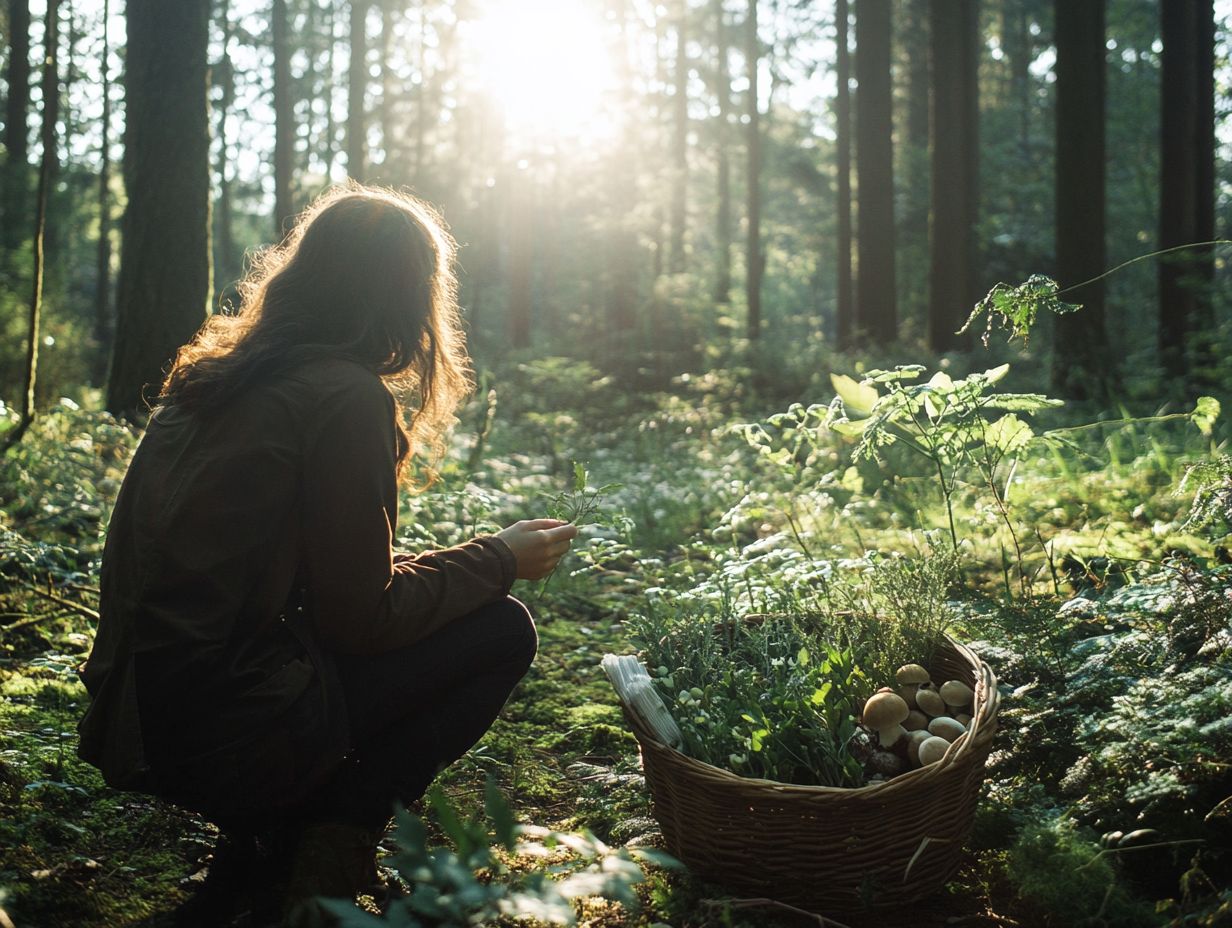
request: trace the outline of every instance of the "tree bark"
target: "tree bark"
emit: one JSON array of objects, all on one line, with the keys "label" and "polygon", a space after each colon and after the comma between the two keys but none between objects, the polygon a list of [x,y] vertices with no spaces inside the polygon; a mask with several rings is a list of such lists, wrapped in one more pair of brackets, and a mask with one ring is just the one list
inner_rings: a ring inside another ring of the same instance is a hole
[{"label": "tree bark", "polygon": [[230,53],[233,30],[229,0],[221,0],[219,18],[222,34],[221,56],[213,69],[213,77],[219,86],[219,102],[217,116],[217,132],[218,140],[215,170],[217,176],[218,192],[213,228],[215,238],[214,259],[214,282],[217,289],[211,303],[223,312],[231,311],[226,295],[238,278],[233,227],[232,182],[230,171],[229,140],[227,130],[227,123],[234,100],[234,67]]},{"label": "tree bark", "polygon": [[528,170],[515,167],[510,173],[509,228],[509,298],[508,321],[509,345],[515,349],[528,348],[531,343],[532,313],[532,273],[533,251],[531,226],[530,179]]},{"label": "tree bark", "polygon": [[20,246],[26,231],[28,180],[29,171],[28,112],[30,104],[30,13],[28,0],[9,0],[9,57],[6,76],[8,88],[4,136],[6,154],[0,215],[3,220],[2,244],[6,258]]},{"label": "tree bark", "polygon": [[[1056,46],[1056,232],[1057,278],[1062,287],[1070,287],[1101,275],[1106,265],[1105,222],[1105,0],[1075,3],[1070,0],[1055,0]],[[1110,387],[1112,358],[1107,346],[1103,281],[1097,281],[1074,290],[1065,298],[1082,305],[1082,311],[1056,318],[1052,378],[1054,392],[1071,399],[1103,398]]]},{"label": "tree bark", "polygon": [[[1214,17],[1212,0],[1193,0],[1187,3],[1161,3],[1162,66],[1161,71],[1161,123],[1160,250],[1214,238]],[[1167,377],[1203,381],[1213,321],[1210,288],[1213,277],[1213,256],[1208,246],[1162,257],[1159,266],[1159,358]]]},{"label": "tree bark", "polygon": [[287,0],[274,0],[274,8],[271,12],[271,30],[274,41],[274,241],[280,243],[296,210],[292,201],[291,174],[296,144],[296,115],[291,97],[291,46],[287,36]]},{"label": "tree bark", "polygon": [[858,88],[856,100],[856,146],[858,186],[858,275],[856,295],[856,326],[872,344],[884,345],[894,340],[897,334],[892,123],[891,42],[891,0],[856,0],[856,73]]},{"label": "tree bark", "polygon": [[728,148],[728,133],[731,103],[730,77],[728,63],[729,40],[723,0],[713,0],[713,14],[716,33],[716,63],[715,86],[719,109],[716,136],[717,160],[716,260],[714,299],[722,305],[730,302],[732,281],[731,230],[731,196],[730,163]]},{"label": "tree bark", "polygon": [[125,76],[126,114],[124,173],[128,202],[122,223],[123,252],[118,283],[116,344],[107,391],[107,408],[114,413],[136,417],[144,413],[147,386],[157,391],[165,367],[205,319],[211,292],[209,146],[207,76],[209,0],[127,0],[128,37]]},{"label": "tree bark", "polygon": [[933,93],[929,311],[927,328],[930,348],[937,352],[960,350],[968,346],[968,338],[957,333],[978,297],[976,224],[978,219],[979,140],[978,135],[978,67],[980,40],[977,0],[930,0],[930,23]]},{"label": "tree bark", "polygon": [[41,84],[42,97],[41,142],[41,156],[36,195],[31,294],[28,317],[28,339],[25,370],[25,385],[18,424],[4,437],[5,452],[20,440],[34,420],[40,334],[42,291],[44,271],[44,247],[48,199],[56,162],[56,126],[60,102],[57,69],[57,55],[59,39],[59,0],[47,0],[44,40],[44,54]]},{"label": "tree bark", "polygon": [[844,350],[851,347],[853,338],[853,287],[852,264],[850,69],[849,42],[849,0],[836,0],[836,69],[837,75],[836,106],[836,148],[837,269],[835,330],[837,346]]},{"label": "tree bark", "polygon": [[686,192],[688,175],[687,140],[688,126],[688,112],[687,89],[688,80],[687,35],[688,0],[677,0],[676,43],[674,74],[672,158],[672,179],[670,221],[669,270],[672,274],[682,273],[685,269]]},{"label": "tree bark", "polygon": [[111,77],[109,65],[110,45],[108,29],[110,0],[103,0],[103,46],[101,66],[102,108],[100,131],[100,166],[97,190],[99,219],[96,255],[96,279],[94,323],[94,337],[97,344],[97,357],[101,363],[95,371],[95,381],[101,385],[105,380],[105,365],[112,346],[113,324],[110,299],[112,250],[111,245]]},{"label": "tree bark", "polygon": [[294,214],[292,179],[295,131],[290,68],[291,51],[288,33],[288,13],[286,0],[273,0],[271,15],[274,64],[273,99],[275,122],[274,183],[275,200],[274,207],[274,242],[282,241]]},{"label": "tree bark", "polygon": [[364,180],[366,173],[367,145],[366,133],[367,47],[366,23],[369,0],[350,0],[350,57],[348,74],[347,153],[347,173],[356,180]]},{"label": "tree bark", "polygon": [[751,342],[759,339],[761,332],[761,285],[764,268],[760,234],[761,196],[760,182],[762,153],[758,84],[758,75],[761,51],[757,15],[757,0],[749,0],[745,28],[745,54],[748,72],[747,131],[747,215],[746,270],[747,334]]}]

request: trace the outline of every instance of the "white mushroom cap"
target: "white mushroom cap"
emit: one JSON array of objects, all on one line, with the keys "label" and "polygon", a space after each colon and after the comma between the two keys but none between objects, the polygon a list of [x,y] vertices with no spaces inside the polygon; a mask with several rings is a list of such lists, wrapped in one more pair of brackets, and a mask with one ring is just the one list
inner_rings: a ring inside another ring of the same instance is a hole
[{"label": "white mushroom cap", "polygon": [[946,706],[941,696],[935,690],[922,688],[916,692],[916,702],[919,709],[928,715],[934,717],[944,715],[947,711]]},{"label": "white mushroom cap", "polygon": [[940,760],[949,748],[951,743],[940,737],[933,736],[923,741],[919,746],[918,755],[921,766],[928,766]]},{"label": "white mushroom cap", "polygon": [[920,745],[931,738],[935,737],[925,729],[909,732],[906,748],[908,757],[913,766],[920,766],[919,749]]},{"label": "white mushroom cap", "polygon": [[961,681],[951,680],[941,686],[939,692],[942,699],[946,705],[952,708],[960,708],[972,705],[974,698],[974,691]]},{"label": "white mushroom cap", "polygon": [[965,726],[953,718],[941,716],[929,722],[928,729],[932,734],[943,738],[948,742],[953,742],[966,731]]},{"label": "white mushroom cap", "polygon": [[906,703],[896,694],[890,692],[876,694],[868,700],[864,708],[863,725],[877,731],[879,743],[887,748],[893,745],[906,733],[901,723],[907,718],[909,711]]}]

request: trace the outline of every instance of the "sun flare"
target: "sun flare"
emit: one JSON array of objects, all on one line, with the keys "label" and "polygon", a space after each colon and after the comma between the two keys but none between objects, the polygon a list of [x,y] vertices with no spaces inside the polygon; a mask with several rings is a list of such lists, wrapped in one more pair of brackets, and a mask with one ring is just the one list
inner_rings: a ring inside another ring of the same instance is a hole
[{"label": "sun flare", "polygon": [[604,99],[613,82],[610,51],[605,38],[605,21],[590,5],[576,0],[490,0],[486,14],[476,24],[475,51],[480,79],[485,92],[500,109],[510,132],[553,137],[592,137],[604,132]]}]

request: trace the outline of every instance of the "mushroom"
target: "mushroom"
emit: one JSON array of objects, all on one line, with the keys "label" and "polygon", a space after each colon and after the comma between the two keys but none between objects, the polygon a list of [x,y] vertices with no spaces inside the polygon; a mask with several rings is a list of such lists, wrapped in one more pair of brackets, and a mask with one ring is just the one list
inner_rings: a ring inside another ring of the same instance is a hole
[{"label": "mushroom", "polygon": [[953,742],[966,731],[965,727],[952,717],[941,716],[933,719],[929,724],[928,731],[932,734],[943,738],[948,742]]},{"label": "mushroom", "polygon": [[966,727],[969,727],[972,720],[972,715],[965,713],[959,713],[953,716],[954,719],[962,724]]},{"label": "mushroom", "polygon": [[919,664],[905,664],[896,671],[896,680],[899,686],[897,691],[911,709],[917,708],[916,703],[916,692],[922,684],[928,684],[930,680],[927,670]]},{"label": "mushroom", "polygon": [[906,719],[902,724],[907,731],[911,732],[926,729],[929,721],[927,716],[922,712],[917,709],[910,710]]},{"label": "mushroom", "polygon": [[925,729],[909,732],[906,747],[908,758],[913,766],[920,766],[919,749],[920,745],[934,736]]},{"label": "mushroom", "polygon": [[918,755],[921,766],[927,766],[939,761],[950,747],[950,742],[941,737],[932,736],[923,741],[919,746]]},{"label": "mushroom", "polygon": [[946,707],[942,698],[936,690],[921,687],[916,694],[916,700],[918,708],[930,717],[935,717],[945,715]]},{"label": "mushroom", "polygon": [[957,680],[951,680],[941,686],[939,692],[946,705],[953,710],[960,709],[973,705],[974,695],[973,690],[965,684]]},{"label": "mushroom", "polygon": [[865,706],[862,721],[866,727],[876,730],[879,743],[884,748],[891,748],[906,732],[901,723],[907,718],[909,712],[906,702],[897,695],[892,693],[878,693],[869,699]]}]

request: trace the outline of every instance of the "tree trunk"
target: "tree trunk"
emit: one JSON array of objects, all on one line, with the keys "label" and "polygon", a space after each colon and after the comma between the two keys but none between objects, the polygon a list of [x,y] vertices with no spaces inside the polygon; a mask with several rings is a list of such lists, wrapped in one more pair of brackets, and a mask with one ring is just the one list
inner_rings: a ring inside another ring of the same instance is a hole
[{"label": "tree trunk", "polygon": [[978,298],[976,226],[978,215],[979,140],[978,135],[978,66],[980,37],[977,0],[930,0],[930,22],[933,90],[930,267],[928,339],[932,351],[945,352],[967,348],[968,338],[956,334]]},{"label": "tree trunk", "polygon": [[122,224],[123,251],[118,284],[116,345],[107,391],[107,408],[114,413],[138,417],[144,410],[147,386],[157,391],[165,367],[206,318],[211,290],[209,146],[207,80],[209,0],[127,0],[128,37],[125,76],[126,116],[124,173],[128,202]]},{"label": "tree trunk", "polygon": [[[1213,10],[1211,0],[1193,0],[1187,3],[1161,3],[1162,68],[1161,73],[1161,123],[1160,250],[1214,238],[1214,189]],[[1204,379],[1192,375],[1204,373],[1212,317],[1210,287],[1213,276],[1213,259],[1209,246],[1162,257],[1159,266],[1159,359],[1168,378]]]},{"label": "tree trunk", "polygon": [[728,132],[730,117],[730,77],[728,63],[729,42],[723,0],[713,0],[713,13],[716,32],[716,63],[715,86],[718,102],[718,119],[716,135],[717,161],[717,188],[716,241],[717,257],[714,292],[716,303],[725,304],[730,302],[732,269],[731,248],[731,200],[730,161],[728,149]]},{"label": "tree trunk", "polygon": [[366,134],[367,46],[366,23],[369,0],[350,0],[350,57],[348,75],[347,151],[347,163],[348,173],[353,179],[364,180],[366,172],[367,144]]},{"label": "tree trunk", "polygon": [[[1055,0],[1056,80],[1056,232],[1057,280],[1065,288],[1099,276],[1106,266],[1105,219],[1105,0],[1075,3],[1070,0]],[[1052,378],[1054,392],[1072,399],[1102,398],[1107,392],[1112,361],[1106,337],[1103,281],[1097,281],[1069,293],[1066,299],[1083,305],[1081,312],[1056,318]]]},{"label": "tree trunk", "polygon": [[745,29],[745,54],[748,73],[747,180],[746,300],[747,304],[747,337],[753,342],[761,336],[761,284],[764,268],[764,259],[761,248],[760,231],[761,197],[760,183],[762,152],[758,95],[758,75],[761,51],[757,17],[757,0],[749,0]]},{"label": "tree trunk", "polygon": [[219,16],[222,33],[221,57],[213,69],[213,77],[220,89],[217,119],[218,151],[215,169],[218,185],[218,193],[214,224],[215,245],[214,264],[214,280],[217,290],[211,303],[224,313],[230,311],[227,295],[238,278],[233,229],[232,185],[227,127],[230,110],[234,102],[234,67],[230,54],[230,48],[233,30],[229,0],[222,0]]},{"label": "tree trunk", "polygon": [[273,0],[272,15],[272,36],[274,63],[273,100],[275,123],[274,180],[274,242],[281,242],[295,213],[292,192],[292,178],[295,131],[292,95],[287,0]]},{"label": "tree trunk", "polygon": [[674,74],[671,198],[669,271],[673,274],[683,273],[685,265],[686,192],[688,173],[687,146],[688,120],[687,86],[688,80],[687,35],[688,0],[677,0],[676,47]]},{"label": "tree trunk", "polygon": [[[618,131],[624,144],[618,148],[606,173],[608,187],[607,194],[610,213],[610,230],[605,259],[607,278],[607,312],[610,331],[620,337],[635,330],[637,322],[636,302],[638,269],[636,259],[637,248],[635,227],[628,211],[630,197],[637,186],[637,164],[632,155],[633,147],[631,129],[635,122],[629,97],[623,97],[620,103]],[[633,88],[635,78],[631,56],[629,3],[625,0],[610,0],[606,12],[620,28],[620,44],[615,50],[618,87]]]},{"label": "tree trunk", "polygon": [[856,146],[858,186],[858,278],[856,310],[856,326],[874,344],[882,345],[893,341],[897,335],[892,124],[891,43],[890,0],[856,0],[856,73],[858,88],[856,103]]},{"label": "tree trunk", "polygon": [[382,183],[392,184],[402,181],[401,171],[397,171],[395,131],[396,121],[396,73],[389,60],[394,38],[395,11],[390,0],[386,0],[381,6],[380,79],[381,92],[379,110],[382,155],[381,168]]},{"label": "tree trunk", "polygon": [[533,239],[531,229],[530,185],[532,181],[528,170],[515,167],[510,173],[509,230],[509,297],[508,320],[509,344],[514,349],[528,348],[531,344]]},{"label": "tree trunk", "polygon": [[30,104],[30,14],[28,0],[9,0],[9,57],[6,76],[8,88],[4,135],[6,155],[2,183],[3,187],[0,205],[1,233],[5,259],[22,244],[26,230],[29,144],[27,116]]},{"label": "tree trunk", "polygon": [[41,157],[36,196],[31,295],[28,318],[28,340],[25,371],[25,384],[19,422],[4,439],[5,452],[20,440],[34,419],[40,333],[42,289],[44,270],[44,246],[48,200],[56,159],[56,128],[59,106],[59,91],[57,69],[57,49],[59,37],[59,0],[47,0],[41,87],[42,94]]},{"label": "tree trunk", "polygon": [[105,365],[112,346],[113,323],[111,316],[110,292],[111,246],[111,131],[111,78],[109,65],[110,45],[108,30],[110,0],[103,0],[103,48],[100,68],[102,85],[102,111],[100,129],[100,166],[97,189],[99,218],[96,257],[96,279],[94,325],[94,337],[97,344],[97,357],[100,362],[95,369],[94,382],[101,384],[105,381]]},{"label": "tree trunk", "polygon": [[836,0],[836,118],[837,270],[835,327],[837,345],[841,350],[852,346],[853,330],[852,227],[851,222],[851,130],[850,105],[849,6],[847,0]]}]

